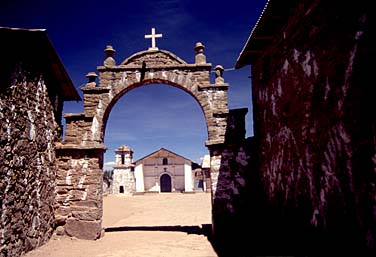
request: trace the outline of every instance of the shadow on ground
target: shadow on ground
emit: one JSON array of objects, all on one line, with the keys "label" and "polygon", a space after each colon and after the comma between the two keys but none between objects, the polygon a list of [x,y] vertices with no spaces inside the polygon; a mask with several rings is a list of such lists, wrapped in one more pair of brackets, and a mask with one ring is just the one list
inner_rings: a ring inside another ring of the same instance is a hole
[{"label": "shadow on ground", "polygon": [[184,232],[188,234],[192,234],[203,235],[210,239],[211,233],[211,224],[202,224],[202,226],[182,226],[178,225],[174,226],[131,226],[111,227],[105,228],[105,232],[112,232],[131,231],[156,231],[177,232]]}]

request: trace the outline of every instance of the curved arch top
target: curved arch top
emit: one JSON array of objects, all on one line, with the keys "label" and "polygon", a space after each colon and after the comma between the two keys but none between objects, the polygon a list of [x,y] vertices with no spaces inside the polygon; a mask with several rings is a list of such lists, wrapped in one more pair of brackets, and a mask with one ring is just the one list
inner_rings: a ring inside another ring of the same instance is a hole
[{"label": "curved arch top", "polygon": [[199,100],[197,96],[197,92],[196,94],[191,93],[195,91],[193,91],[186,87],[187,81],[185,84],[181,84],[171,81],[160,78],[157,75],[156,78],[152,79],[145,79],[139,83],[132,84],[128,85],[124,85],[121,89],[119,88],[120,91],[116,94],[113,97],[108,104],[108,105],[102,107],[106,110],[104,110],[103,121],[103,136],[105,136],[105,132],[108,119],[113,107],[114,107],[119,100],[126,94],[134,89],[148,85],[155,84],[162,84],[167,86],[171,86],[179,89],[182,90],[193,98],[197,103],[201,109],[204,115],[206,121],[208,117],[202,104]]},{"label": "curved arch top", "polygon": [[206,63],[202,50],[198,51],[195,57],[195,63],[189,64],[169,51],[161,50],[154,50],[140,51],[125,59],[120,65],[116,65],[113,55],[114,51],[111,46],[112,51],[107,51],[103,66],[98,66],[97,69],[99,73],[99,85],[95,80],[97,75],[90,72],[87,76],[89,80],[87,84],[81,88],[84,95],[84,113],[66,115],[66,135],[64,144],[76,145],[79,147],[100,147],[104,148],[104,136],[107,119],[115,103],[125,94],[134,88],[149,84],[163,84],[173,86],[181,89],[187,92],[197,101],[204,113],[208,131],[208,140],[205,145],[219,144],[224,143],[224,139],[226,130],[228,109],[227,98],[227,94],[228,84],[226,84],[221,76],[216,78],[215,83],[211,84],[210,79],[211,64]]},{"label": "curved arch top", "polygon": [[155,51],[145,50],[147,51],[142,51],[138,52],[127,58],[120,64],[123,65],[141,65],[143,61],[144,61],[148,60],[149,64],[156,65],[172,65],[170,64],[176,65],[187,64],[187,62],[186,62],[174,54],[168,51],[164,50],[159,50]]}]

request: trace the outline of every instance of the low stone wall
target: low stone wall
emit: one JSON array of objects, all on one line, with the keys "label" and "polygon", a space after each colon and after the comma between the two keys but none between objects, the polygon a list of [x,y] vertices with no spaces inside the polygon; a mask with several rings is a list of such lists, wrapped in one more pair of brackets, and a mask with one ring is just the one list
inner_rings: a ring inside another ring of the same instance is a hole
[{"label": "low stone wall", "polygon": [[20,69],[14,75],[14,81],[9,85],[0,85],[0,190],[1,194],[0,205],[0,256],[18,256],[47,242],[53,233],[54,222],[55,180],[56,172],[54,143],[58,140],[57,136],[58,126],[55,121],[54,110],[50,102],[45,81],[38,76],[32,76]]}]

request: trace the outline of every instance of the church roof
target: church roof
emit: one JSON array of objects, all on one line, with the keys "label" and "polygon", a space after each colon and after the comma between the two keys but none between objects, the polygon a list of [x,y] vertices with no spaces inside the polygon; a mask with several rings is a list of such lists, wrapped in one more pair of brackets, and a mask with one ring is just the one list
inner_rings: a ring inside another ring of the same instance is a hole
[{"label": "church roof", "polygon": [[0,56],[0,68],[4,74],[4,70],[12,68],[19,63],[27,63],[31,67],[39,69],[40,72],[43,72],[46,77],[53,82],[48,84],[49,90],[57,90],[57,93],[61,96],[64,101],[80,101],[81,99],[75,87],[62,62],[50,40],[45,29],[24,29],[16,28],[0,27]]},{"label": "church roof", "polygon": [[194,163],[194,162],[190,160],[185,157],[182,156],[169,150],[164,148],[160,148],[159,150],[155,151],[148,155],[143,157],[136,161],[135,162],[136,166],[138,162],[140,162],[145,159],[152,156],[153,155],[157,153],[162,151],[166,151],[173,155],[178,156],[192,163]]}]

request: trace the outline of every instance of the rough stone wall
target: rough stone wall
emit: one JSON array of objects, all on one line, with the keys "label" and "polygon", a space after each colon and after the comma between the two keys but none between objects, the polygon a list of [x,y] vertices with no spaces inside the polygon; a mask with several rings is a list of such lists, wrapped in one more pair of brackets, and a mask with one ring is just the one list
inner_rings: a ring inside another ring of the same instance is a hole
[{"label": "rough stone wall", "polygon": [[72,148],[68,148],[61,145],[57,148],[58,168],[58,172],[56,182],[56,209],[55,213],[56,219],[56,234],[63,235],[73,236],[86,239],[97,239],[101,236],[102,230],[101,224],[103,208],[102,209],[103,163],[103,150]]},{"label": "rough stone wall", "polygon": [[211,171],[213,201],[212,206],[213,238],[212,242],[215,249],[219,256],[248,256],[247,248],[249,244],[249,236],[252,232],[251,228],[248,224],[250,217],[250,206],[254,201],[250,199],[259,197],[255,193],[255,181],[257,177],[255,166],[254,143],[252,138],[245,139],[245,116],[248,109],[236,109],[230,111],[227,121],[226,139],[224,144],[216,145],[209,147],[211,158]]},{"label": "rough stone wall", "polygon": [[44,79],[39,75],[28,72],[19,66],[14,73],[11,84],[5,84],[0,80],[0,185],[0,256],[19,256],[23,253],[31,250],[47,242],[53,233],[55,219],[54,214],[56,166],[55,161],[55,143],[58,139],[58,125],[55,121],[54,108],[51,104]]},{"label": "rough stone wall", "polygon": [[376,250],[376,200],[375,105],[373,79],[370,72],[374,62],[371,56],[375,57],[374,27],[364,1],[317,1],[303,1],[297,8],[280,34],[285,36],[276,40],[252,68],[252,76],[255,132],[259,154],[259,168],[261,179],[263,201],[257,227],[265,231],[264,238],[267,247],[278,246],[284,248],[297,250],[301,247],[307,253],[324,251],[325,247],[337,251],[351,249],[367,249]]}]

